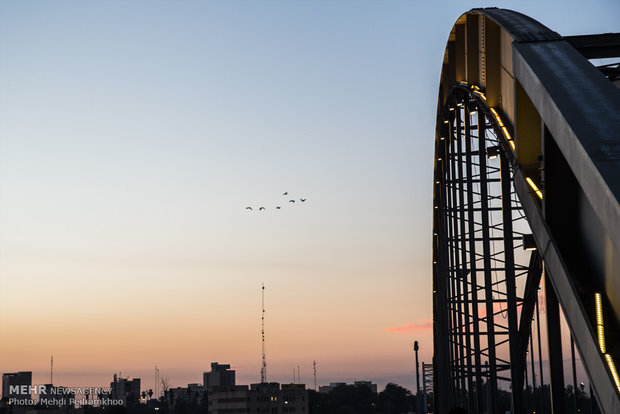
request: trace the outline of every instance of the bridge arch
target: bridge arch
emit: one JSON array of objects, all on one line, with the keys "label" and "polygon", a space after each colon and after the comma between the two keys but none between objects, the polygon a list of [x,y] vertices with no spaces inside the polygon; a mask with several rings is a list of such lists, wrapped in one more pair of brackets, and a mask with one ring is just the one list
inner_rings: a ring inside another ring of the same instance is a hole
[{"label": "bridge arch", "polygon": [[[548,348],[552,406],[555,413],[564,412],[564,380],[560,323],[560,306],[602,412],[620,413],[620,183],[620,90],[614,86],[613,78],[587,61],[594,57],[620,57],[620,34],[563,37],[531,18],[515,11],[492,8],[471,10],[460,17],[451,30],[444,56],[438,100],[434,166],[433,265],[434,346],[434,376],[436,407],[441,414],[458,405],[473,412],[496,412],[498,391],[502,384],[512,389],[512,413],[526,412],[523,390],[529,379],[535,381],[533,329],[540,330],[538,289],[544,279],[547,333],[543,338]],[[538,359],[541,364],[539,332]]]}]

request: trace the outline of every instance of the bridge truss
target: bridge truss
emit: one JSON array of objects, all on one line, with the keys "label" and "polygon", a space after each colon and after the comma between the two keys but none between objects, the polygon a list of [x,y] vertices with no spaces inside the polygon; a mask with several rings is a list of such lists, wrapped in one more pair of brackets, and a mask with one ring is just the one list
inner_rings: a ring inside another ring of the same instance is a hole
[{"label": "bridge truss", "polygon": [[532,392],[547,378],[550,388],[552,413],[566,413],[565,383],[569,382],[577,390],[576,370],[573,356],[572,375],[565,375],[564,357],[568,351],[563,343],[562,325],[567,326],[572,356],[576,349],[602,413],[620,413],[620,322],[620,91],[612,85],[617,75],[608,63],[598,71],[587,58],[620,56],[620,36],[614,34],[564,38],[527,16],[504,9],[475,9],[463,15],[453,27],[446,50],[439,94],[435,148],[433,250],[434,344],[434,391],[436,411],[444,414],[453,407],[462,407],[473,413],[498,412],[500,390],[510,391],[512,413],[533,412],[538,406],[544,410],[543,397]]}]

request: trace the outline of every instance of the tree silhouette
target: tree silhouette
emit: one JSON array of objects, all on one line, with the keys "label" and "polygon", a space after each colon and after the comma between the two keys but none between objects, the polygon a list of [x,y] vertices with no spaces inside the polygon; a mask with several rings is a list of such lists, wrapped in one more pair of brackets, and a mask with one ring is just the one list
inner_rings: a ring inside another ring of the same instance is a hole
[{"label": "tree silhouette", "polygon": [[413,407],[415,407],[415,398],[410,391],[393,383],[387,383],[385,390],[380,393],[378,398],[380,412],[386,414],[398,414],[413,411]]}]

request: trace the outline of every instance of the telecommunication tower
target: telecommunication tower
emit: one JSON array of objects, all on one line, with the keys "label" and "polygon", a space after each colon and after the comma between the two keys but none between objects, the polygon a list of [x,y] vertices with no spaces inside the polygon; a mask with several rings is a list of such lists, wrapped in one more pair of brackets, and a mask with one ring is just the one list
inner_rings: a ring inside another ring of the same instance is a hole
[{"label": "telecommunication tower", "polygon": [[261,378],[261,383],[265,383],[267,380],[266,359],[265,352],[265,326],[264,328],[265,315],[264,294],[265,288],[263,282],[261,291],[262,293],[262,303],[261,326],[262,348],[262,355]]},{"label": "telecommunication tower", "polygon": [[316,361],[313,361],[313,365],[314,383],[314,390],[317,391],[316,373],[316,365],[317,367]]}]

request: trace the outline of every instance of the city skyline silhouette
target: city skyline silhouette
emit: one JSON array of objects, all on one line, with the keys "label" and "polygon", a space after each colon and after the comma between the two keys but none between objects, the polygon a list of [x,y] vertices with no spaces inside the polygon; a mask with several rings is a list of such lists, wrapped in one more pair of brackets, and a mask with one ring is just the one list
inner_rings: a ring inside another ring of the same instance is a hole
[{"label": "city skyline silhouette", "polygon": [[[143,388],[154,388],[153,367],[179,386],[197,382],[213,360],[232,365],[241,384],[259,383],[261,368],[261,283],[265,282],[265,347],[269,380],[288,383],[298,365],[302,384],[313,385],[312,361],[317,361],[319,382],[370,380],[382,387],[391,382],[415,390],[413,340],[420,342],[420,361],[432,362],[431,244],[433,148],[437,92],[444,48],[453,23],[464,11],[487,4],[460,1],[426,4],[414,2],[180,2],[83,3],[38,1],[0,4],[0,213],[0,372],[33,371],[33,383],[48,383],[50,356],[54,355],[54,383],[69,386],[106,385],[114,373],[142,379]],[[601,0],[593,3],[503,1],[500,5],[532,16],[563,35],[617,31],[618,3]]]}]

